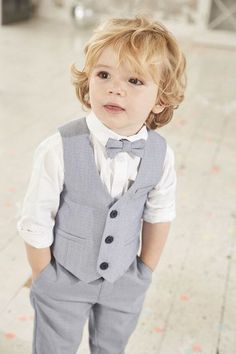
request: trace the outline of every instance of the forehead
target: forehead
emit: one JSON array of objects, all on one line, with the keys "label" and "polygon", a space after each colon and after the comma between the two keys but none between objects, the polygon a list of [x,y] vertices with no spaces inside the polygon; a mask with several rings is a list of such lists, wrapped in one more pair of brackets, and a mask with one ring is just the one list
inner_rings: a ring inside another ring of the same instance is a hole
[{"label": "forehead", "polygon": [[123,70],[123,71],[135,73],[143,76],[150,77],[150,73],[148,65],[142,66],[139,63],[137,59],[133,55],[129,53],[127,54],[116,51],[113,47],[109,46],[101,50],[101,52],[98,58],[94,63],[94,68],[115,69]]},{"label": "forehead", "polygon": [[101,65],[105,67],[116,67],[116,68],[120,67],[124,67],[129,68],[128,61],[124,58],[121,62],[119,54],[113,47],[109,46],[103,49],[102,49],[98,58],[95,63],[96,66],[100,66]]}]

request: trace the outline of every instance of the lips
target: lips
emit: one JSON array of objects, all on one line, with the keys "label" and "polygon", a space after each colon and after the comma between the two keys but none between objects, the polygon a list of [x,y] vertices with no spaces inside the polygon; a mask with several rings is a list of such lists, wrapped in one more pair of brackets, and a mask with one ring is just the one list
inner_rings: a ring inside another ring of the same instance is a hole
[{"label": "lips", "polygon": [[109,104],[104,105],[104,107],[107,111],[112,112],[120,112],[125,110],[124,108],[116,104],[112,103],[107,103]]}]

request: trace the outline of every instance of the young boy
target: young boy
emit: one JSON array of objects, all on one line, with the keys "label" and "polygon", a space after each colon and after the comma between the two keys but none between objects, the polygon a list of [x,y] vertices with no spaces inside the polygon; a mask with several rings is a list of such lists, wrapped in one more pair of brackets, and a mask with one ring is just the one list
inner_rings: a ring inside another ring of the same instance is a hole
[{"label": "young boy", "polygon": [[[31,303],[35,311],[33,342],[33,354],[75,354],[79,346],[85,322],[89,318],[89,346],[92,354],[123,354],[129,338],[136,326],[153,272],[160,258],[169,230],[171,221],[175,218],[175,197],[176,177],[173,152],[164,138],[154,130],[166,124],[172,119],[173,110],[183,101],[185,84],[185,59],[174,37],[161,25],[145,17],[138,16],[130,19],[112,19],[97,29],[85,48],[85,67],[81,72],[72,65],[72,72],[77,95],[83,105],[92,110],[85,118],[75,119],[59,127],[59,132],[43,141],[35,151],[33,172],[25,199],[21,218],[18,222],[18,231],[25,241],[28,260],[32,269],[33,282],[30,291]],[[141,251],[139,256],[140,236],[142,240]]]}]

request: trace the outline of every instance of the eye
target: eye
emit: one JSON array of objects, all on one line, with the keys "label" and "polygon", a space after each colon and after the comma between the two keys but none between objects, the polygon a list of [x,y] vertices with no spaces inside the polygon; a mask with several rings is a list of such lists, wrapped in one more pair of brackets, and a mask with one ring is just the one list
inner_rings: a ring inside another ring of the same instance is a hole
[{"label": "eye", "polygon": [[109,73],[105,71],[102,71],[98,72],[97,76],[102,79],[107,79],[109,77]]},{"label": "eye", "polygon": [[143,82],[140,80],[136,78],[130,78],[129,81],[130,82],[135,85],[143,85]]}]

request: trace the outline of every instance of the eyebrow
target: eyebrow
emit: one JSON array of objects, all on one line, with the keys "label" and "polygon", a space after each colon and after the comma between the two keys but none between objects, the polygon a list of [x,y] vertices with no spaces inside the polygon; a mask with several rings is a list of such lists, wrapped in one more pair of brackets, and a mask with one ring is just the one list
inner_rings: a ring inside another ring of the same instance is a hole
[{"label": "eyebrow", "polygon": [[103,64],[98,64],[94,66],[94,68],[98,68],[102,67],[107,68],[111,68],[113,67]]},{"label": "eyebrow", "polygon": [[[113,69],[113,67],[108,65],[102,64],[98,64],[94,66],[93,69],[104,68]],[[134,72],[129,75],[139,76],[141,79],[146,80],[148,79],[144,77],[146,76],[145,75],[139,74]]]}]

